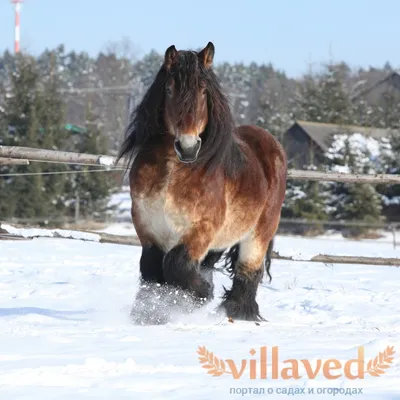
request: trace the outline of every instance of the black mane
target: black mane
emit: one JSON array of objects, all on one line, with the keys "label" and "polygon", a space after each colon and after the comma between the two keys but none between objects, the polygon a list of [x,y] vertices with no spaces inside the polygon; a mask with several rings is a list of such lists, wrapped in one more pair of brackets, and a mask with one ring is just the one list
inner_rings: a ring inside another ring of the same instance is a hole
[{"label": "black mane", "polygon": [[180,51],[178,65],[169,72],[163,64],[153,82],[147,91],[141,103],[132,112],[129,123],[125,132],[125,137],[117,157],[117,162],[124,157],[128,157],[130,163],[143,148],[150,148],[157,138],[164,133],[166,129],[163,118],[165,94],[165,85],[172,73],[175,80],[180,87],[184,96],[181,102],[183,108],[177,112],[184,113],[191,95],[198,87],[192,83],[198,78],[206,82],[208,103],[208,124],[202,135],[202,146],[196,161],[190,165],[194,168],[204,167],[210,173],[220,166],[228,176],[234,177],[244,164],[244,156],[239,146],[239,139],[236,134],[235,124],[228,100],[223,93],[216,75],[211,68],[206,69],[197,60],[197,53],[189,51]]}]

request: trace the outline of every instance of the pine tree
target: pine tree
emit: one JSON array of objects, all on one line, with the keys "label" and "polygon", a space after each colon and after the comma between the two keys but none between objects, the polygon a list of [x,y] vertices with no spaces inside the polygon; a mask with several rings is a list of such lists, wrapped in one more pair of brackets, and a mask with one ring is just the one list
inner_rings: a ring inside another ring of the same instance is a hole
[{"label": "pine tree", "polygon": [[[351,120],[350,103],[350,99],[345,82],[346,66],[329,64],[324,66],[322,73],[318,74],[312,74],[311,71],[305,75],[299,87],[296,96],[299,107],[297,111],[297,116],[301,119],[309,121],[330,123],[337,124],[347,123]],[[287,191],[288,202],[286,206],[292,208],[284,210],[294,218],[300,218],[310,220],[327,220],[329,213],[328,191],[329,186],[325,183],[311,182],[306,181],[298,183]],[[305,165],[303,169],[314,170],[316,166],[310,165]]]},{"label": "pine tree", "polygon": [[[393,131],[389,137],[381,139],[381,159],[380,168],[378,172],[386,174],[395,174],[400,175],[400,131]],[[382,196],[384,205],[391,208],[390,214],[394,216],[400,216],[400,184],[394,184],[390,185],[378,185],[377,190]]]},{"label": "pine tree", "polygon": [[297,99],[301,110],[300,115],[303,120],[336,124],[347,124],[353,122],[353,115],[349,91],[346,82],[346,76],[348,73],[348,67],[343,64],[336,64],[331,63],[323,66],[321,74],[312,74],[311,72],[305,75],[299,86],[297,94]]},{"label": "pine tree", "polygon": [[[106,211],[108,199],[115,182],[114,183],[112,172],[89,172],[94,169],[98,169],[98,167],[77,165],[72,168],[78,173],[72,175],[68,182],[66,191],[67,191],[68,202],[72,207],[70,210],[70,216],[75,212],[76,202],[79,201],[79,210],[80,216],[91,217],[98,215]],[[93,112],[90,101],[86,108],[86,122],[85,131],[80,136],[77,151],[81,153],[104,154],[107,152],[107,141],[102,133],[101,126],[99,119]]]},{"label": "pine tree", "polygon": [[298,88],[296,94],[296,99],[300,109],[299,115],[299,119],[308,121],[319,122],[327,122],[326,119],[325,110],[323,107],[322,97],[323,95],[320,84],[319,85],[318,77],[310,73],[303,77],[303,80],[298,84]]},{"label": "pine tree", "polygon": [[321,99],[324,112],[324,122],[335,124],[351,124],[353,121],[351,102],[348,88],[345,79],[349,69],[345,64],[339,64],[335,65],[331,63],[325,66],[325,72],[321,75],[320,84],[322,94]]},{"label": "pine tree", "polygon": [[[1,128],[6,134],[3,141],[5,145],[14,145],[38,148],[43,147],[54,148],[55,138],[60,131],[62,118],[60,114],[61,100],[55,97],[56,86],[49,91],[34,58],[26,55],[19,55],[16,59],[15,68],[9,77],[10,83],[1,115]],[[6,202],[2,201],[1,212],[3,217],[31,218],[38,217],[55,217],[62,209],[57,210],[57,193],[62,191],[62,177],[58,176],[48,177],[42,174],[47,171],[49,167],[42,163],[32,162],[29,166],[22,166],[2,168],[2,174],[20,174],[4,177],[1,181],[2,200],[7,198]],[[57,167],[51,164],[53,170],[57,170]],[[22,175],[27,172],[32,175]]]},{"label": "pine tree", "polygon": [[[351,183],[335,182],[330,184],[330,192],[331,200],[329,205],[331,208],[331,215],[335,220],[360,221],[371,223],[382,221],[382,201],[381,197],[373,185],[365,183]],[[336,135],[332,144],[327,153],[327,158],[331,160],[330,164],[328,168],[332,171],[359,174],[368,174],[376,172],[376,165],[374,161],[378,145],[376,140],[372,139],[366,139],[361,134],[348,134]],[[350,230],[351,235],[356,235],[366,232],[367,228],[359,227]]]},{"label": "pine tree", "polygon": [[[32,146],[36,144],[39,125],[38,116],[42,105],[38,88],[39,76],[34,59],[28,56],[20,55],[16,60],[15,70],[10,74],[10,84],[4,105],[4,110],[1,117],[2,121],[2,128],[6,133],[3,143],[9,145]],[[39,175],[32,176],[7,176],[2,179],[1,189],[3,199],[1,209],[2,217],[9,217],[13,216],[21,218],[35,216],[42,212],[43,202],[41,179]],[[2,168],[2,174],[12,174],[28,172],[40,174],[40,166],[31,164],[28,168],[21,166]]]},{"label": "pine tree", "polygon": [[[49,53],[49,63],[46,75],[42,76],[43,94],[42,92],[43,110],[41,115],[40,138],[40,142],[34,146],[52,150],[57,150],[66,149],[70,140],[68,133],[64,128],[65,122],[64,114],[65,106],[59,90],[62,86],[62,77],[59,72],[60,68],[60,55],[56,52]],[[52,215],[61,215],[65,212],[64,195],[65,187],[67,176],[62,174],[62,172],[68,170],[68,166],[54,163],[43,163],[42,168],[43,172],[52,172],[52,175],[43,175],[44,191],[46,196],[47,208]],[[60,174],[54,174],[54,172],[60,172]]]},{"label": "pine tree", "polygon": [[[282,212],[282,218],[300,219],[310,221],[325,221],[328,219],[329,211],[329,197],[327,189],[327,184],[323,182],[307,181],[295,182],[288,180],[285,200]],[[309,225],[303,225],[298,231],[316,234],[320,233],[324,230],[322,224],[311,224]],[[306,170],[316,170],[316,166],[308,166]]]}]

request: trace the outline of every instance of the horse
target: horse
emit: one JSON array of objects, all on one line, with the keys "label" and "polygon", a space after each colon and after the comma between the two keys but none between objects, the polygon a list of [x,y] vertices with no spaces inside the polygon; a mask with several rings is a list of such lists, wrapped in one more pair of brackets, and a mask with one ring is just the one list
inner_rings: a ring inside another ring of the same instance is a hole
[{"label": "horse", "polygon": [[216,263],[223,259],[232,279],[232,287],[224,290],[218,310],[233,319],[249,321],[263,321],[256,298],[258,287],[266,270],[271,281],[270,269],[273,240],[278,227],[286,189],[287,161],[283,147],[269,131],[256,125],[236,125],[229,102],[213,69],[215,46],[211,41],[201,51],[179,50],[173,45],[167,48],[160,68],[140,103],[132,112],[116,160],[127,158],[130,165],[129,178],[132,221],[141,244],[140,277],[142,283],[175,288],[189,295],[201,306],[214,298],[212,275]]}]

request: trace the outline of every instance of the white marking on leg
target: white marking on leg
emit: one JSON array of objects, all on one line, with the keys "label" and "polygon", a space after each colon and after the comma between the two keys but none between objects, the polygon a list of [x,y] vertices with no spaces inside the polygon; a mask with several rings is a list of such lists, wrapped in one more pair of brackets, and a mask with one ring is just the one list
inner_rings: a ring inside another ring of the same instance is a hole
[{"label": "white marking on leg", "polygon": [[261,241],[254,237],[253,232],[240,242],[239,247],[239,255],[238,260],[239,264],[245,265],[251,269],[258,269],[261,265],[267,249],[262,245]]}]

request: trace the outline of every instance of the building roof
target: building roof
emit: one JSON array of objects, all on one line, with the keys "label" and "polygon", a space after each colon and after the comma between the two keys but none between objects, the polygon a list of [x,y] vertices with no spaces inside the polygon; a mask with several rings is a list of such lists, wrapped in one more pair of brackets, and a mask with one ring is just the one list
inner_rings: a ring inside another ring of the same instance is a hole
[{"label": "building roof", "polygon": [[323,151],[327,151],[329,148],[332,142],[333,135],[338,134],[348,134],[359,133],[364,136],[376,138],[377,139],[387,137],[390,135],[390,130],[372,127],[364,127],[348,125],[340,125],[297,120],[294,125],[298,125]]},{"label": "building roof", "polygon": [[398,71],[394,71],[386,75],[382,80],[382,78],[377,80],[371,79],[369,79],[369,85],[365,88],[361,90],[352,97],[353,99],[357,99],[359,97],[363,96],[372,91],[379,86],[385,83],[389,84],[390,85],[394,88],[398,90],[400,90],[400,74]]}]

